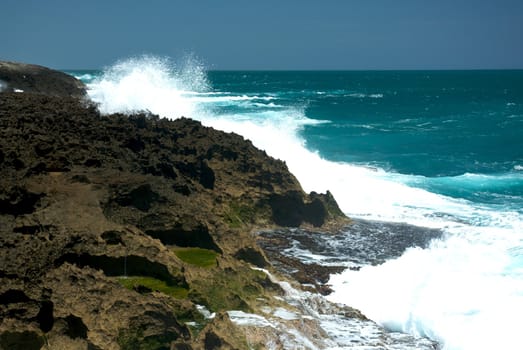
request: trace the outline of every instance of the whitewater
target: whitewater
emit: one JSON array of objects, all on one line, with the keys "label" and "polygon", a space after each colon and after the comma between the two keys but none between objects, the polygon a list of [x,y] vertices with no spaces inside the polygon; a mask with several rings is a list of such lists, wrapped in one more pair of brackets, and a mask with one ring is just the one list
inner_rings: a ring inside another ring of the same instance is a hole
[{"label": "whitewater", "polygon": [[[426,248],[410,247],[401,256],[377,265],[364,265],[359,270],[349,269],[331,277],[330,283],[334,291],[328,299],[356,307],[370,318],[388,329],[426,337],[437,341],[443,349],[523,349],[519,328],[523,307],[523,159],[508,154],[497,171],[486,171],[485,162],[464,171],[429,174],[430,167],[409,173],[389,162],[374,158],[351,148],[325,131],[350,127],[371,140],[390,131],[391,125],[397,128],[409,128],[410,135],[420,132],[434,132],[434,121],[397,116],[393,122],[339,121],[338,115],[352,111],[335,109],[340,101],[351,101],[356,107],[364,105],[369,111],[394,93],[383,88],[346,89],[329,85],[336,77],[335,73],[325,73],[325,82],[312,87],[307,85],[309,73],[301,73],[302,80],[291,84],[288,75],[275,73],[224,72],[217,76],[192,57],[177,64],[165,58],[146,56],[122,61],[99,72],[70,72],[88,84],[88,94],[103,113],[147,111],[167,118],[190,117],[219,130],[238,133],[275,158],[283,159],[306,191],[332,192],[341,208],[349,217],[382,222],[403,223],[442,231],[441,237],[432,240]],[[519,95],[504,104],[503,108],[511,110],[507,122],[523,124]],[[386,107],[401,110],[401,104]],[[446,123],[455,123],[451,117]]]}]

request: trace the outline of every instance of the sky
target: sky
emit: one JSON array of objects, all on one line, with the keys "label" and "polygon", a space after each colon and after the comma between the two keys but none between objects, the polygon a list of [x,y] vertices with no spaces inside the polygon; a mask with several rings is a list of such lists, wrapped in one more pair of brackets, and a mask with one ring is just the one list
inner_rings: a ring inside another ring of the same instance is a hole
[{"label": "sky", "polygon": [[310,70],[433,69],[523,69],[523,0],[517,0],[279,0],[248,1],[234,0],[148,0],[0,0],[0,59],[38,64],[58,69],[98,69],[111,65],[119,60],[145,54],[163,56],[175,59],[189,54],[198,57],[209,69],[226,70]]}]

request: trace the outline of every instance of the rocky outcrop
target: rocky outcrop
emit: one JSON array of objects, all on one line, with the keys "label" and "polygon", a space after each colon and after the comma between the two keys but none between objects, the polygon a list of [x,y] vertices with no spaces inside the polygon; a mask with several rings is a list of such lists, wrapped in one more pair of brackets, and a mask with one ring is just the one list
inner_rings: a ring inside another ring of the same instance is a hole
[{"label": "rocky outcrop", "polygon": [[[251,233],[254,228],[282,225],[326,227],[347,222],[330,194],[306,194],[283,162],[269,157],[240,136],[216,131],[190,119],[166,120],[153,115],[100,115],[95,106],[70,97],[78,94],[46,86],[45,79],[40,80],[40,68],[25,67],[20,79],[0,77],[9,87],[27,91],[23,93],[0,92],[0,349],[76,348],[81,349],[131,349],[137,344],[150,349],[243,348],[245,341],[231,333],[232,326],[224,313],[212,320],[203,316],[196,305],[201,303],[213,312],[235,309],[253,311],[260,307],[260,301],[282,292],[276,284],[249,266],[268,267],[268,261]],[[26,73],[36,68],[34,85]],[[30,85],[16,85],[20,80]]]},{"label": "rocky outcrop", "polygon": [[4,61],[0,61],[0,92],[25,92],[56,96],[83,97],[86,92],[84,84],[78,80],[64,73],[40,66],[36,65],[12,62]]}]

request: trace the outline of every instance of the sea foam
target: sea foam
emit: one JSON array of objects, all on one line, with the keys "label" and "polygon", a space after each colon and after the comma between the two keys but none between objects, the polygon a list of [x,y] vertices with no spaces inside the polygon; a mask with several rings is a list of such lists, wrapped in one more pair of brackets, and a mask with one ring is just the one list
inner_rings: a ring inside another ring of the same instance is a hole
[{"label": "sea foam", "polygon": [[177,67],[169,59],[149,56],[143,56],[137,58],[121,61],[106,69],[101,76],[88,84],[88,92],[91,99],[99,104],[99,108],[102,113],[149,111],[164,117],[174,118],[199,115],[198,104],[190,101],[190,97],[201,91],[206,91],[208,85],[203,67],[190,60]]}]

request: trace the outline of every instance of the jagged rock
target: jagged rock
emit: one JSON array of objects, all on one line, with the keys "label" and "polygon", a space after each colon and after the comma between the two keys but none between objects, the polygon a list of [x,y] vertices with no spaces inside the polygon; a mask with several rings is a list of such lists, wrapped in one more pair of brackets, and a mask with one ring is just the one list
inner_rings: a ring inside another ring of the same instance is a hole
[{"label": "jagged rock", "polygon": [[17,216],[25,214],[29,214],[35,211],[37,203],[45,194],[34,193],[30,192],[25,188],[20,186],[16,186],[4,188],[4,189],[0,194],[0,214],[5,214]]},{"label": "jagged rock", "polygon": [[261,250],[254,247],[244,247],[237,251],[234,255],[237,259],[243,260],[256,266],[262,268],[268,266],[269,264],[266,258]]}]

